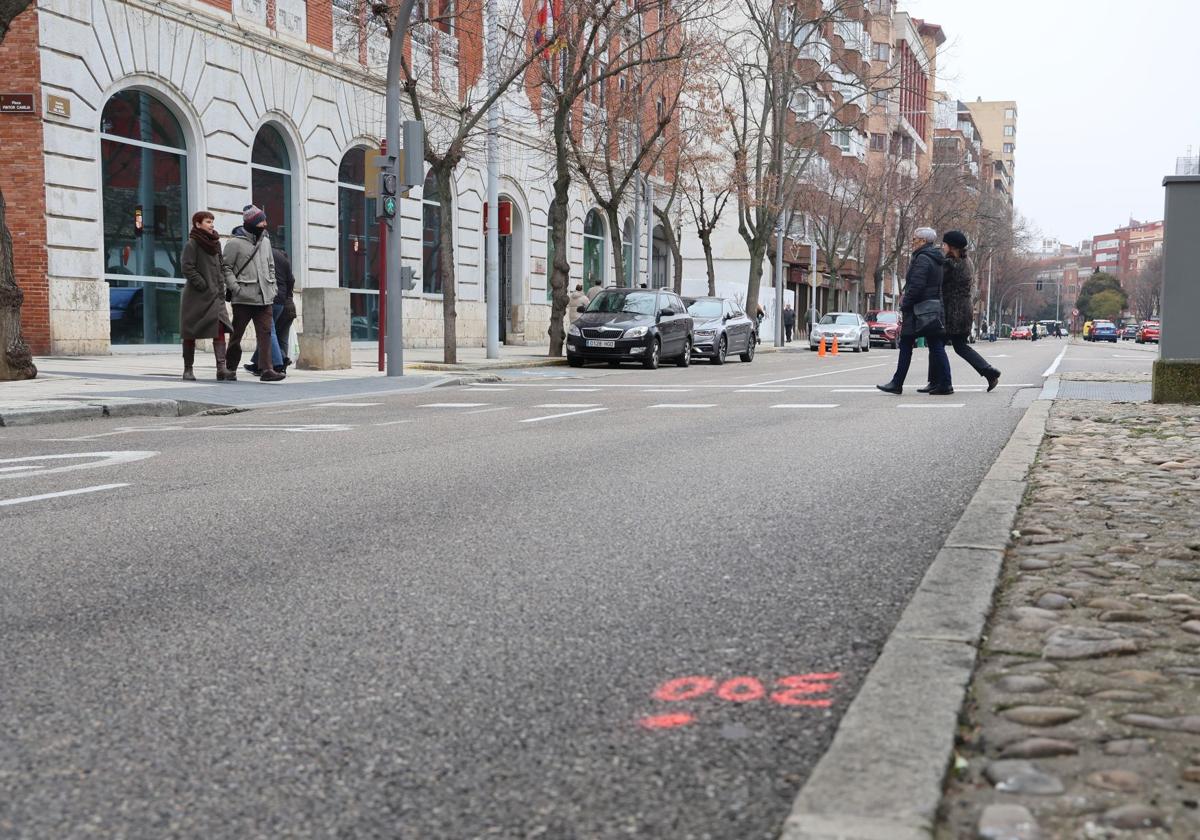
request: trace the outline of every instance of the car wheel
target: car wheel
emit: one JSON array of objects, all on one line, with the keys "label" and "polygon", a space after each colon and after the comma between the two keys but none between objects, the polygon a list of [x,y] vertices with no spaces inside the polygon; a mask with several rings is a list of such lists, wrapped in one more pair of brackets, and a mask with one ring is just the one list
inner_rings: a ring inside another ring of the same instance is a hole
[{"label": "car wheel", "polygon": [[726,360],[728,349],[727,337],[723,334],[720,339],[716,350],[710,362],[714,365],[723,365]]},{"label": "car wheel", "polygon": [[659,368],[660,356],[660,342],[656,337],[651,344],[649,353],[643,362],[643,366],[647,369],[653,370]]},{"label": "car wheel", "polygon": [[743,362],[752,362],[755,355],[756,342],[751,341],[744,352],[740,354],[739,358]]},{"label": "car wheel", "polygon": [[868,336],[868,339],[864,343],[863,352],[869,352],[871,348],[870,340]]},{"label": "car wheel", "polygon": [[685,340],[682,354],[677,358],[676,363],[678,367],[685,368],[690,366],[692,341],[690,337]]},{"label": "car wheel", "polygon": [[568,353],[567,360],[570,367],[580,367],[584,366],[584,361],[582,357]]}]

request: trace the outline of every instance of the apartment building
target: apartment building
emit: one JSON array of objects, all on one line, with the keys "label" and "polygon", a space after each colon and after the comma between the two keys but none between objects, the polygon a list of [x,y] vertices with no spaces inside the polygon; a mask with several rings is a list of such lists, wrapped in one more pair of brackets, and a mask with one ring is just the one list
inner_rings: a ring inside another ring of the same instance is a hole
[{"label": "apartment building", "polygon": [[934,147],[932,161],[934,167],[957,168],[968,182],[978,184],[983,174],[983,148],[979,130],[970,111],[962,102],[940,94],[935,107],[937,117],[934,132]]},{"label": "apartment building", "polygon": [[1123,281],[1136,277],[1162,249],[1164,234],[1163,221],[1145,222],[1130,220],[1129,224],[1092,238],[1092,269],[1112,274]]},{"label": "apartment building", "polygon": [[982,145],[991,155],[990,182],[992,189],[1004,195],[1011,205],[1015,188],[1015,157],[1016,153],[1018,114],[1017,103],[1011,100],[997,101],[978,100],[966,104],[980,133]]}]

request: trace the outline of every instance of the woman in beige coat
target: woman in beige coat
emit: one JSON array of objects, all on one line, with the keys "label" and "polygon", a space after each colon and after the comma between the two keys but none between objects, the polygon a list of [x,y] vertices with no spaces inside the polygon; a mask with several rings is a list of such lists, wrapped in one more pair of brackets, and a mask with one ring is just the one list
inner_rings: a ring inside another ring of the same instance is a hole
[{"label": "woman in beige coat", "polygon": [[199,211],[193,215],[191,232],[181,254],[182,272],[186,280],[181,297],[180,318],[184,367],[182,380],[194,381],[193,367],[197,339],[212,338],[217,367],[217,380],[226,379],[226,348],[224,334],[231,329],[224,303],[225,284],[222,271],[220,238],[214,229],[214,215],[207,211]]}]

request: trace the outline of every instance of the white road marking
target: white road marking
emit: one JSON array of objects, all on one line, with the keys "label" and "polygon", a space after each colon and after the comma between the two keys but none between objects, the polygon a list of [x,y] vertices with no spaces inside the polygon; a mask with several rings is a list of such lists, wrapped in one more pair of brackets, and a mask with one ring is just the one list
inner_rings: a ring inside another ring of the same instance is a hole
[{"label": "white road marking", "polygon": [[374,423],[371,425],[378,427],[382,427],[403,424],[414,422],[416,421],[412,418]]},{"label": "white road marking", "polygon": [[328,402],[326,403],[318,403],[313,407],[368,407],[381,405],[382,403],[373,402],[365,403],[341,402]]},{"label": "white road marking", "polygon": [[881,394],[885,393],[872,386],[871,388],[837,388],[831,389],[831,393],[876,393]]},{"label": "white road marking", "polygon": [[652,409],[695,409],[716,407],[716,404],[677,404],[668,403],[664,404],[655,404],[648,407]]},{"label": "white road marking", "polygon": [[565,409],[588,408],[596,407],[598,404],[561,403],[549,403],[547,404],[540,404],[532,407],[542,409]]},{"label": "white road marking", "polygon": [[453,403],[448,402],[446,403],[440,403],[422,404],[417,407],[430,408],[471,408],[486,407],[488,403],[453,402]]},{"label": "white road marking", "polygon": [[1054,361],[1046,371],[1042,375],[1044,378],[1052,375],[1056,372],[1066,353],[1068,347],[1064,346]]},{"label": "white road marking", "polygon": [[9,467],[0,467],[0,473],[20,471],[31,471],[43,469],[41,466],[11,466]]},{"label": "white road marking", "polygon": [[643,393],[686,393],[691,391],[691,388],[660,388],[656,389],[644,389]]},{"label": "white road marking", "polygon": [[485,408],[462,412],[465,414],[474,414],[487,413],[506,410],[510,410],[510,407],[506,406],[501,406],[499,407]]},{"label": "white road marking", "polygon": [[102,491],[130,486],[128,483],[116,483],[48,493],[25,497],[0,500],[0,507],[20,504],[56,498]]},{"label": "white road marking", "polygon": [[1016,384],[1000,384],[996,387],[1003,388],[1020,388],[1037,387],[1041,387],[1041,385],[1034,383],[1018,383]]},{"label": "white road marking", "polygon": [[572,393],[589,393],[597,391],[601,389],[594,387],[580,387],[576,388],[551,388],[551,392]]},{"label": "white road marking", "polygon": [[733,391],[736,393],[783,393],[784,389],[770,389],[748,388],[743,388]]},{"label": "white road marking", "polygon": [[[0,465],[28,465],[24,471],[10,472],[0,475],[0,480],[18,478],[34,475],[40,476],[76,470],[120,465],[146,459],[160,453],[156,451],[143,451],[131,450],[127,451],[86,452],[51,455],[27,456],[16,458],[0,459]],[[70,459],[97,459],[44,470],[42,465],[30,462],[65,460]]]},{"label": "white road marking", "polygon": [[774,409],[830,409],[839,407],[839,404],[777,404],[770,407]]},{"label": "white road marking", "polygon": [[592,408],[532,418],[525,419],[518,422],[524,423],[539,422],[545,420],[555,419],[565,417],[603,411],[608,409],[603,407]]},{"label": "white road marking", "polygon": [[955,408],[961,408],[965,407],[965,403],[902,403],[897,405],[898,408],[913,409],[932,409]]},{"label": "white road marking", "polygon": [[889,364],[887,362],[878,364],[844,369],[840,368],[834,370],[823,372],[803,375],[751,384],[753,386],[778,384],[803,379],[814,378],[876,368],[885,366]]}]

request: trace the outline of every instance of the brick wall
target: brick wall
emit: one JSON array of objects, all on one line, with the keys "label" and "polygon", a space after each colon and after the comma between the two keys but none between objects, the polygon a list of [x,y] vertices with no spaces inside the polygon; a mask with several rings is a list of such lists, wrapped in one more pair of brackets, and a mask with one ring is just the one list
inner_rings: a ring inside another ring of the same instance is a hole
[{"label": "brick wall", "polygon": [[309,43],[326,50],[332,50],[333,44],[332,0],[307,0],[307,36]]},{"label": "brick wall", "polygon": [[6,92],[34,93],[36,113],[31,115],[0,114],[0,149],[4,150],[0,164],[0,188],[4,193],[7,208],[6,217],[13,241],[15,276],[25,295],[22,313],[22,331],[34,354],[47,354],[50,350],[49,291],[47,275],[45,200],[42,113],[43,104],[40,85],[41,68],[38,46],[38,14],[36,8],[30,8],[17,17],[0,47],[0,75]]}]

